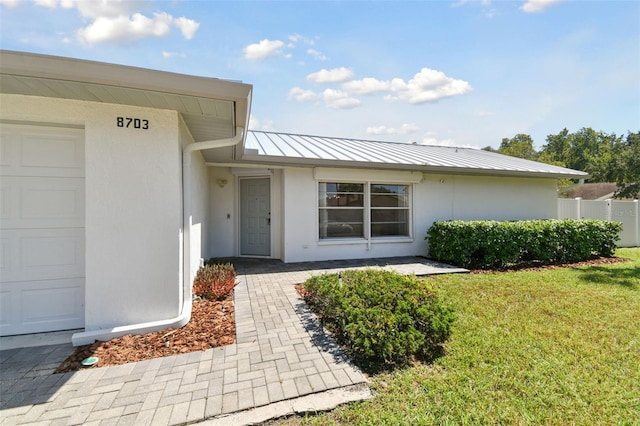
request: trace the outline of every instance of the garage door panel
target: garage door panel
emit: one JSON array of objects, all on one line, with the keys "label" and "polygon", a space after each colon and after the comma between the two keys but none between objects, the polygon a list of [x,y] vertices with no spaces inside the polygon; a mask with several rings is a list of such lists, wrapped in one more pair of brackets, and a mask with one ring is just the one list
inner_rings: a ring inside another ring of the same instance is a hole
[{"label": "garage door panel", "polygon": [[68,280],[62,280],[62,283],[56,283],[46,282],[46,287],[42,288],[22,289],[21,299],[23,312],[23,322],[29,324],[47,321],[58,321],[77,320],[82,317],[82,304],[82,299],[81,282]]},{"label": "garage door panel", "polygon": [[79,328],[84,328],[85,225],[84,138],[82,130],[65,128],[11,124],[0,124],[0,273],[0,335],[20,334]]},{"label": "garage door panel", "polygon": [[32,281],[27,283],[19,282],[3,284],[3,290],[0,294],[0,306],[6,307],[0,315],[0,334],[19,334],[78,328],[84,327],[84,278],[74,279]]},{"label": "garage door panel", "polygon": [[[22,157],[21,167],[25,168],[66,169],[66,171],[77,171],[82,170],[83,156],[81,139],[78,137],[71,137],[67,135],[37,134],[23,134],[21,148],[21,159]],[[55,173],[60,173],[65,171],[58,171]]]},{"label": "garage door panel", "polygon": [[15,200],[19,200],[19,193],[18,195],[19,188],[14,185],[10,185],[8,181],[10,178],[3,177],[0,182],[0,218],[2,221],[2,226],[7,227],[6,223],[13,216],[18,216],[19,206],[15,204]]},{"label": "garage door panel", "polygon": [[11,323],[11,319],[16,317],[13,311],[13,305],[11,302],[11,292],[3,285],[2,289],[0,292],[0,330],[6,327],[9,327]]},{"label": "garage door panel", "polygon": [[80,178],[2,177],[2,208],[3,228],[23,228],[84,227],[84,179]]},{"label": "garage door panel", "polygon": [[30,229],[8,230],[2,231],[3,246],[7,246],[7,254],[3,260],[3,269],[2,278],[3,282],[83,277],[85,273],[84,256],[85,247],[84,240],[84,230],[80,228],[75,229]]},{"label": "garage door panel", "polygon": [[25,176],[84,177],[84,152],[83,131],[79,129],[71,129],[31,126],[8,126],[0,134],[3,147],[1,164],[2,164],[2,176]]},{"label": "garage door panel", "polygon": [[0,232],[0,280],[4,281],[9,269],[12,262],[13,255],[14,251],[11,251],[10,239],[5,235],[5,231]]},{"label": "garage door panel", "polygon": [[10,140],[11,136],[8,131],[3,128],[0,131],[0,166],[3,172],[10,166],[10,158],[15,157],[10,152],[11,146],[15,146],[15,144],[12,144]]}]

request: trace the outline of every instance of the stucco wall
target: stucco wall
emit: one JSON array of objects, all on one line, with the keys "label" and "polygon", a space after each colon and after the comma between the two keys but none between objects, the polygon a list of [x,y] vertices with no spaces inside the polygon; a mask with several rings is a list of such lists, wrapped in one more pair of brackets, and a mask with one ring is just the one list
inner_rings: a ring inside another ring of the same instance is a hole
[{"label": "stucco wall", "polygon": [[237,221],[236,204],[236,190],[235,179],[228,167],[208,167],[209,185],[209,221],[210,225],[207,234],[208,242],[206,256],[207,258],[216,257],[228,257],[236,255],[236,225]]},{"label": "stucco wall", "polygon": [[[3,94],[0,98],[0,117],[4,120],[84,126],[85,132],[86,197],[86,266],[85,327],[87,331],[109,327],[170,318],[179,314],[180,263],[181,201],[181,161],[179,139],[179,118],[176,112],[98,103]],[[149,130],[116,127],[117,116],[133,117],[149,120]]]},{"label": "stucco wall", "polygon": [[[191,153],[191,168],[190,172],[191,186],[190,215],[190,231],[189,235],[190,247],[190,273],[189,280],[191,284],[200,265],[201,260],[206,256],[208,240],[207,235],[208,224],[209,182],[208,170],[201,152],[197,151]],[[184,125],[181,125],[181,134],[182,148],[193,141],[191,136],[186,129]]]},{"label": "stucco wall", "polygon": [[318,260],[415,255],[427,255],[427,245],[424,239],[427,230],[435,220],[462,219],[466,220],[477,219],[512,220],[519,219],[552,218],[556,217],[556,185],[554,179],[541,179],[424,174],[422,182],[413,185],[413,241],[397,242],[371,240],[371,245],[366,242],[317,241],[317,183],[310,168],[289,168],[284,171],[284,218],[284,261],[291,262]]}]

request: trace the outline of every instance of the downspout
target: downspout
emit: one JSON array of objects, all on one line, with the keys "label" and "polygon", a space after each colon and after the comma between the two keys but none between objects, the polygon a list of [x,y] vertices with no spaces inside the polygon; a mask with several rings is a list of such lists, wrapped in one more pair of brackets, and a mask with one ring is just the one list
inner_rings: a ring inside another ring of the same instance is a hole
[{"label": "downspout", "polygon": [[190,174],[192,165],[191,154],[201,150],[226,147],[235,145],[243,140],[244,128],[236,127],[235,136],[229,138],[192,143],[183,148],[182,158],[183,162],[182,173],[182,182],[183,232],[183,279],[180,288],[180,303],[181,307],[178,316],[168,319],[128,325],[76,333],[72,335],[72,345],[77,346],[90,344],[98,340],[104,341],[130,334],[143,334],[169,328],[180,328],[187,324],[190,320],[192,304],[191,291],[191,286],[193,279],[191,271],[190,235],[191,225],[191,210],[190,205],[192,188]]},{"label": "downspout", "polygon": [[191,313],[191,287],[193,280],[191,269],[190,235],[191,225],[191,213],[190,204],[192,192],[190,174],[192,161],[191,154],[197,151],[201,151],[207,149],[227,147],[237,145],[243,138],[245,130],[241,127],[236,127],[235,132],[235,136],[225,139],[213,140],[193,143],[186,146],[183,150],[183,256],[183,284],[181,297],[183,302],[180,317],[187,317],[183,325],[189,321]]}]

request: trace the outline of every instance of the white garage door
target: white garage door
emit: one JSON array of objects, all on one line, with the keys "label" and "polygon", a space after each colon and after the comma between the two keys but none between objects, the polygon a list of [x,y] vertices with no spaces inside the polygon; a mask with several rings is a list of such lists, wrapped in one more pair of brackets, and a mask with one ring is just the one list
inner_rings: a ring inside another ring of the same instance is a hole
[{"label": "white garage door", "polygon": [[1,219],[0,228],[0,336],[79,328],[84,328],[84,287],[85,265],[84,202],[84,134],[82,130],[58,127],[32,126],[1,123],[0,128],[0,177],[1,181],[0,202]]}]

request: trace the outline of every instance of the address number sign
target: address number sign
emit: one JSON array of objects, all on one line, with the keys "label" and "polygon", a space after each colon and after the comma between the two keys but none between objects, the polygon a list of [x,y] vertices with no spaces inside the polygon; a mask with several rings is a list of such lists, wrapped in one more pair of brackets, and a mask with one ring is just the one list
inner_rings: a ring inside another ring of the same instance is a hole
[{"label": "address number sign", "polygon": [[116,121],[117,127],[126,128],[132,128],[136,129],[149,130],[149,121],[146,119],[135,118],[127,117],[123,117],[119,116]]}]

